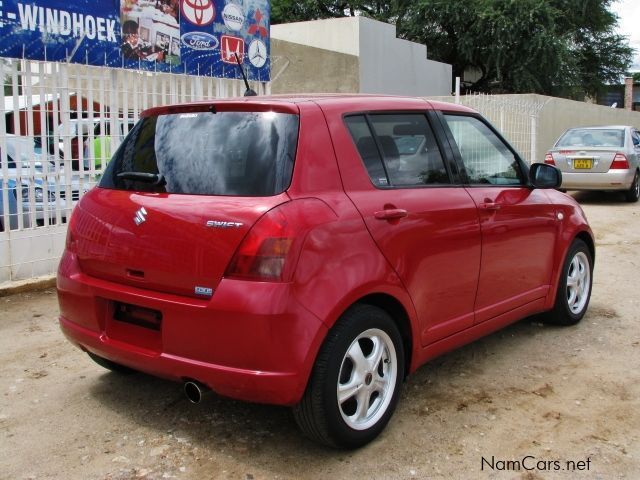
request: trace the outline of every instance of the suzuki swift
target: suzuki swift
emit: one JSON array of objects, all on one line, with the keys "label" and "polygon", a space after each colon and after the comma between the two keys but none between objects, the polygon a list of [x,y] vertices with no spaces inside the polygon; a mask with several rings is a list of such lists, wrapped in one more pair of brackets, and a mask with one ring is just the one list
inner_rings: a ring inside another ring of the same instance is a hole
[{"label": "suzuki swift", "polygon": [[496,130],[476,112],[462,106],[409,98],[370,96],[313,96],[305,97],[258,97],[162,107],[146,110],[112,158],[99,185],[83,197],[72,214],[57,280],[62,332],[95,361],[111,370],[134,370],[182,382],[189,399],[197,402],[204,388],[241,400],[291,406],[300,429],[315,441],[344,449],[365,445],[382,431],[396,408],[403,379],[428,360],[525,317],[542,312],[550,323],[575,325],[587,311],[592,283],[594,240],[583,211],[572,198],[554,189],[561,185],[561,173],[553,166],[537,163],[530,168]]}]

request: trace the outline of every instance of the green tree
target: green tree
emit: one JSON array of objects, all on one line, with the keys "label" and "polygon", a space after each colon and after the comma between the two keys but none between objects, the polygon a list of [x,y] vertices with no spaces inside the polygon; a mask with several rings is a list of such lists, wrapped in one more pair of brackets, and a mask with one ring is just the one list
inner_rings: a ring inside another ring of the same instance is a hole
[{"label": "green tree", "polygon": [[398,36],[427,45],[430,58],[452,64],[454,76],[462,77],[464,72],[475,71],[477,75],[469,88],[480,91],[524,93],[531,92],[570,97],[596,96],[606,84],[617,82],[630,66],[633,52],[624,38],[614,33],[618,18],[608,10],[612,0],[394,0],[390,2],[357,2],[272,0],[272,23],[354,15],[364,15],[397,25]]},{"label": "green tree", "polygon": [[274,0],[271,5],[271,24],[285,23],[317,19],[334,18],[349,16],[362,15],[388,22],[392,17],[395,6],[392,2],[375,2],[359,1],[349,2],[330,0],[323,1],[301,0]]}]

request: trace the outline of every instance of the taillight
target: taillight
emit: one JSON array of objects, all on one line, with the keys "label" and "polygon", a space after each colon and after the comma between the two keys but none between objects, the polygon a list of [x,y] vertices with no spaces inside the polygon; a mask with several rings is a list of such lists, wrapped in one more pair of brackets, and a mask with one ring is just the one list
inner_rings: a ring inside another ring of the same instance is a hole
[{"label": "taillight", "polygon": [[555,162],[551,152],[548,152],[545,156],[544,162],[545,164],[554,165],[555,167]]},{"label": "taillight", "polygon": [[253,226],[245,237],[236,251],[225,272],[225,277],[265,281],[287,282],[291,280],[304,241],[308,233],[312,228],[335,219],[335,214],[326,204],[316,199],[303,199],[286,203],[268,212]]},{"label": "taillight", "polygon": [[622,153],[616,153],[616,154],[612,163],[610,167],[610,169],[629,169],[630,167],[627,157]]},{"label": "taillight", "polygon": [[76,252],[76,247],[75,228],[77,221],[77,216],[74,209],[72,213],[68,223],[67,230],[65,245],[66,250],[72,252]]}]

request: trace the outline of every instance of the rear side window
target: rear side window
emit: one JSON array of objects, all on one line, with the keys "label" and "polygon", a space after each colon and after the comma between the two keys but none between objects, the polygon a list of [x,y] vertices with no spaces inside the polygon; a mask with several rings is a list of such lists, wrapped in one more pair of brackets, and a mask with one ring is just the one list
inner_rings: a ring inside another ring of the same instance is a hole
[{"label": "rear side window", "polygon": [[424,114],[371,114],[348,116],[345,121],[372,182],[376,186],[384,187],[389,186],[406,187],[449,183],[449,178],[439,149],[432,131]]},{"label": "rear side window", "polygon": [[624,129],[605,129],[585,128],[569,129],[556,143],[556,147],[578,147],[582,146],[609,147],[624,147],[625,133]]},{"label": "rear side window", "polygon": [[[162,115],[143,118],[129,133],[109,164],[100,183],[101,187],[114,189],[185,194],[249,196],[271,196],[283,192],[290,184],[297,142],[299,121],[297,115],[269,112],[192,112]],[[161,174],[167,184],[161,185],[118,177],[122,172]]]},{"label": "rear side window", "polygon": [[474,117],[459,115],[445,115],[445,119],[457,146],[470,184],[507,185],[521,185],[523,181],[523,176],[516,157],[500,138],[482,121]]}]

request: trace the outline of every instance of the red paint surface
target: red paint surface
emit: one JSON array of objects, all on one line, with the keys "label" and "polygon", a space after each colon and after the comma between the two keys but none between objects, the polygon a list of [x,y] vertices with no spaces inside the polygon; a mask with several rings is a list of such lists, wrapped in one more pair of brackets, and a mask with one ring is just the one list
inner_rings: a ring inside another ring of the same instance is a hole
[{"label": "red paint surface", "polygon": [[[406,98],[364,96],[266,97],[158,108],[143,115],[204,109],[213,104],[219,110],[299,112],[300,130],[292,183],[284,194],[266,198],[230,197],[137,193],[96,188],[83,197],[75,211],[70,229],[73,241],[62,257],[58,273],[61,328],[70,340],[84,349],[136,369],[175,380],[196,379],[221,394],[245,400],[290,405],[300,400],[325,334],[348,307],[366,297],[395,302],[404,313],[411,347],[410,371],[431,358],[529,315],[552,307],[564,256],[575,235],[592,236],[582,210],[572,199],[558,192],[521,187],[466,187],[461,185],[433,188],[377,189],[371,184],[342,118],[350,112],[442,110],[472,112],[464,107]],[[295,258],[285,281],[258,281],[224,277],[229,262],[252,226],[270,210],[300,226],[295,241]],[[159,332],[113,319],[113,304],[118,301],[162,312],[162,326]],[[206,220],[241,222],[240,228],[206,228]],[[132,218],[141,206],[148,212],[147,221],[137,227]],[[212,298],[204,298],[193,293],[195,285],[214,289]]]}]

